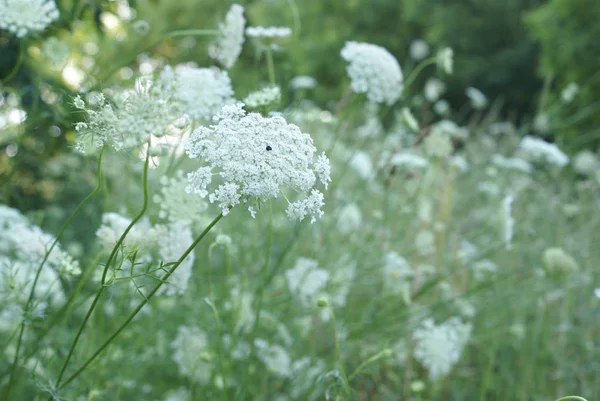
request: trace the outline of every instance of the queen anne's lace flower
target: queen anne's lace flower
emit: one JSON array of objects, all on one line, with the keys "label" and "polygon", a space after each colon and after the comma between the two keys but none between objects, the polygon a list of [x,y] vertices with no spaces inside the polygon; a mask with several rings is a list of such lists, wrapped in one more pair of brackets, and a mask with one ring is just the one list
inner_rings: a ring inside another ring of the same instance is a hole
[{"label": "queen anne's lace flower", "polygon": [[373,44],[348,41],[345,45],[341,52],[342,58],[349,62],[347,69],[348,74],[351,79],[351,84],[352,90],[356,93],[366,93],[369,100],[374,103],[385,103],[389,105],[393,104],[400,98],[403,88],[403,75],[400,66],[397,61],[385,48]]},{"label": "queen anne's lace flower", "polygon": [[54,0],[0,0],[0,28],[10,31],[19,37],[23,37],[31,32],[42,31],[55,20],[60,16]]},{"label": "queen anne's lace flower", "polygon": [[484,93],[478,89],[473,87],[468,87],[465,92],[468,98],[470,99],[472,107],[479,110],[483,109],[487,106],[488,100]]},{"label": "queen anne's lace flower", "polygon": [[522,140],[519,146],[519,150],[525,154],[529,158],[534,161],[543,162],[561,167],[566,166],[569,162],[569,158],[565,153],[560,150],[556,144],[548,143],[543,140],[529,136],[525,136]]},{"label": "queen anne's lace flower", "polygon": [[413,336],[415,343],[414,356],[428,371],[430,378],[434,380],[438,379],[448,374],[454,365],[458,362],[471,335],[472,325],[463,323],[459,318],[454,317],[441,324],[436,326],[433,319],[426,319],[417,330],[414,331]]},{"label": "queen anne's lace flower", "polygon": [[179,221],[188,224],[197,223],[201,223],[205,221],[204,213],[208,207],[207,202],[199,201],[197,196],[185,192],[188,182],[182,170],[178,170],[174,177],[162,176],[160,180],[162,187],[159,194],[156,194],[153,199],[160,206],[159,218],[167,220],[171,222]]},{"label": "queen anne's lace flower", "polygon": [[168,135],[170,126],[183,116],[171,103],[168,95],[149,79],[137,80],[134,90],[127,90],[120,92],[109,101],[103,94],[97,95],[95,105],[87,105],[79,96],[75,98],[74,103],[75,107],[85,112],[87,121],[76,124],[76,130],[79,135],[77,147],[83,151],[88,140],[91,140],[92,145],[99,148],[106,144],[117,150],[128,149],[135,149],[147,144],[153,145],[153,139]]},{"label": "queen anne's lace flower", "polygon": [[410,280],[413,276],[413,272],[407,260],[395,252],[387,252],[384,256],[383,265],[384,287],[389,291],[401,295],[406,303],[410,303]]},{"label": "queen anne's lace flower", "polygon": [[318,268],[318,262],[312,259],[301,257],[297,259],[294,268],[290,269],[285,272],[285,276],[288,283],[288,286],[291,292],[301,298],[303,302],[308,303],[316,298],[325,286],[329,278],[329,273],[325,270]]},{"label": "queen anne's lace flower", "polygon": [[173,359],[177,365],[181,374],[195,381],[205,384],[210,381],[211,373],[210,350],[208,340],[204,331],[198,327],[194,326],[180,326],[175,339],[171,344],[173,351]]},{"label": "queen anne's lace flower", "polygon": [[254,27],[248,27],[246,30],[246,35],[250,37],[259,38],[267,38],[271,39],[278,38],[282,38],[290,36],[292,32],[289,27],[269,27],[258,26]]},{"label": "queen anne's lace flower", "polygon": [[168,66],[163,69],[158,83],[164,91],[171,94],[171,103],[179,108],[181,114],[185,113],[195,121],[210,121],[214,115],[218,113],[224,104],[232,103],[234,93],[232,89],[230,79],[226,71],[221,71],[217,68],[201,68],[185,65],[179,65],[173,69]]},{"label": "queen anne's lace flower", "polygon": [[255,339],[255,344],[257,351],[257,356],[273,374],[286,379],[292,375],[292,362],[291,358],[283,346],[275,344],[270,344],[266,341],[260,338]]},{"label": "queen anne's lace flower", "polygon": [[[219,205],[225,215],[234,205],[254,199],[259,202],[278,197],[285,187],[310,195],[288,204],[287,214],[291,218],[300,220],[310,214],[313,222],[322,216],[323,194],[314,187],[318,178],[326,188],[330,180],[328,158],[323,154],[315,158],[316,149],[310,136],[301,132],[297,126],[286,123],[285,119],[279,116],[267,118],[255,113],[246,114],[241,103],[225,106],[215,118],[215,126],[196,128],[186,145],[187,154],[192,158],[198,158],[204,165],[188,175],[189,184],[186,190],[204,196],[208,196],[210,201]],[[208,190],[215,174],[219,175],[222,181],[215,189]],[[254,214],[254,209],[250,207],[250,212]]]},{"label": "queen anne's lace flower", "polygon": [[209,50],[209,55],[213,58],[217,59],[226,69],[232,68],[241,53],[243,44],[245,39],[244,32],[245,24],[245,20],[243,15],[244,9],[240,4],[233,4],[227,14],[224,23],[219,24],[220,34],[215,44],[212,45]]},{"label": "queen anne's lace flower", "polygon": [[277,86],[273,86],[269,87],[266,87],[258,91],[253,92],[246,97],[243,101],[247,107],[255,109],[268,106],[275,104],[279,102],[281,98],[281,89]]}]

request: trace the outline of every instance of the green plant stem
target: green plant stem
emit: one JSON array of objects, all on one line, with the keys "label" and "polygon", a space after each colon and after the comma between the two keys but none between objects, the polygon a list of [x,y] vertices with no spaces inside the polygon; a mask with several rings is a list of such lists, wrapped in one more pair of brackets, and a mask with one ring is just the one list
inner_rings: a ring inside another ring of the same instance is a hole
[{"label": "green plant stem", "polygon": [[424,68],[437,62],[437,57],[432,57],[424,60],[415,67],[408,76],[404,83],[404,90],[402,91],[406,91],[409,88],[420,73]]},{"label": "green plant stem", "polygon": [[359,365],[359,367],[347,377],[349,382],[351,380],[356,376],[367,366],[376,361],[380,359],[389,357],[392,353],[393,352],[389,349],[385,349],[369,358]]},{"label": "green plant stem", "polygon": [[561,398],[555,401],[567,401],[571,400],[580,401],[588,401],[584,398],[579,396],[570,395],[572,396],[566,396]]},{"label": "green plant stem", "polygon": [[141,210],[138,214],[131,222],[123,233],[114,247],[108,259],[104,269],[100,286],[91,305],[86,314],[72,343],[65,361],[57,378],[55,386],[58,388],[79,340],[87,323],[93,312],[106,286],[106,274],[113,260],[130,230],[143,216],[148,206],[148,187],[147,183],[148,179],[148,171],[150,156],[147,152],[144,168],[143,179],[143,191],[144,193],[143,206]]},{"label": "green plant stem", "polygon": [[222,212],[211,222],[199,236],[187,249],[177,261],[173,265],[165,275],[161,279],[161,280],[140,303],[129,316],[126,320],[80,367],[67,379],[63,383],[56,386],[57,389],[62,388],[71,382],[83,372],[110,344],[129,324],[141,310],[152,298],[161,287],[169,278],[177,268],[202,240],[208,233],[218,222],[223,216]]},{"label": "green plant stem", "polygon": [[223,359],[223,349],[222,340],[221,325],[218,312],[214,304],[210,300],[209,298],[205,298],[205,301],[212,310],[215,321],[217,336],[219,340],[218,349],[219,367],[220,373],[222,377],[223,383],[223,390],[221,393],[221,399],[224,401],[228,401],[228,394],[227,375],[225,369],[225,365]]},{"label": "green plant stem", "polygon": [[271,86],[275,86],[276,81],[275,78],[275,73],[273,55],[272,49],[269,46],[266,51],[266,57],[268,73],[269,82]]},{"label": "green plant stem", "polygon": [[[255,339],[260,319],[260,314],[263,302],[265,289],[269,278],[268,271],[272,242],[273,233],[272,212],[272,206],[269,200],[269,216],[267,240],[265,251],[265,260],[261,269],[262,278],[262,282],[257,294],[257,302],[255,312],[254,321],[251,329],[249,338],[250,346],[250,352],[248,360],[251,361],[254,357],[256,352]],[[243,385],[245,385],[249,371],[249,364],[248,367],[245,371],[244,376]],[[242,390],[238,399],[243,399],[244,390]]]},{"label": "green plant stem", "polygon": [[24,42],[21,38],[20,42],[18,56],[17,61],[14,67],[4,79],[0,80],[0,86],[4,85],[5,84],[11,80],[18,72],[23,63],[24,59],[25,47]]},{"label": "green plant stem", "polygon": [[[50,247],[46,252],[38,268],[26,303],[24,309],[27,313],[32,302],[41,272],[49,256],[66,230],[81,210],[100,190],[102,186],[102,177],[101,166],[103,153],[104,149],[102,149],[99,154],[97,165],[97,185],[91,193],[82,200],[64,224]],[[23,337],[25,329],[25,319],[21,322],[15,354],[13,360],[10,376],[5,395],[7,400],[16,374],[18,362],[18,358],[22,344]]]},{"label": "green plant stem", "polygon": [[335,345],[336,359],[338,366],[339,371],[342,377],[344,385],[345,396],[349,398],[351,391],[349,384],[349,379],[346,374],[341,354],[341,350],[338,336],[337,327],[335,316],[333,309],[330,305],[328,307],[332,321],[334,340]]}]

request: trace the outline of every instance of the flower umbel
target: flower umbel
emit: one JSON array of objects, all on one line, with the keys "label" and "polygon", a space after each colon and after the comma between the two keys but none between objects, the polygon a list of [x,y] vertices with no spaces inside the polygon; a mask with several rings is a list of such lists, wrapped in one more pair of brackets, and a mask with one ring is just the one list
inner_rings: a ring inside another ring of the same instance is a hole
[{"label": "flower umbel", "polygon": [[[208,195],[211,202],[217,202],[225,215],[236,204],[254,199],[259,203],[277,197],[286,186],[297,192],[310,195],[289,204],[287,211],[289,217],[300,220],[311,214],[311,223],[322,216],[323,194],[314,187],[318,179],[326,188],[330,179],[329,174],[330,170],[328,158],[323,154],[315,158],[316,149],[310,135],[301,132],[297,126],[287,123],[284,118],[277,116],[266,118],[256,113],[247,114],[243,107],[243,102],[233,105],[226,105],[215,118],[215,125],[208,127],[200,127],[195,130],[186,144],[187,155],[191,158],[201,160],[204,164],[194,172],[188,174],[189,185],[185,190],[204,196]],[[213,174],[221,177],[222,183],[212,190],[208,188],[213,180]],[[250,206],[249,211],[254,215],[254,209]]]},{"label": "flower umbel", "polygon": [[4,29],[10,31],[18,37],[25,37],[29,32],[42,31],[55,20],[60,16],[54,0],[0,0],[0,29]]}]

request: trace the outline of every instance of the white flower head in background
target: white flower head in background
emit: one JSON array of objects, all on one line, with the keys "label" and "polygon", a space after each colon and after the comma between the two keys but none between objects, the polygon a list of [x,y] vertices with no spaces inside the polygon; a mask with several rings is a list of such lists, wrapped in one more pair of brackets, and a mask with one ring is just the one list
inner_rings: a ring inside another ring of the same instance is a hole
[{"label": "white flower head in background", "polygon": [[208,207],[208,203],[198,199],[197,195],[185,193],[185,189],[189,183],[182,170],[178,170],[174,177],[162,176],[160,179],[161,188],[160,193],[155,194],[153,200],[160,206],[159,217],[170,222],[174,222],[179,221],[187,224],[202,223],[205,218],[204,214]]},{"label": "white flower head in background", "polygon": [[583,150],[577,154],[574,158],[573,163],[573,168],[579,173],[583,175],[590,176],[594,176],[600,169],[600,162],[596,154],[591,151],[587,150]]},{"label": "white flower head in background", "polygon": [[317,86],[317,82],[315,78],[310,76],[295,76],[297,77],[293,77],[290,81],[290,87],[295,90],[307,89],[311,89],[316,87]]},{"label": "white flower head in background", "polygon": [[369,100],[374,103],[385,103],[390,105],[396,102],[401,96],[403,89],[403,75],[399,64],[395,57],[384,48],[373,44],[350,41],[345,44],[341,52],[342,58],[348,62],[347,72],[351,80],[351,88],[356,93],[366,93]]},{"label": "white flower head in background", "polygon": [[351,157],[349,161],[349,165],[352,169],[356,171],[360,177],[366,180],[372,179],[375,175],[373,164],[370,156],[365,151],[359,151],[354,153]]},{"label": "white flower head in background", "polygon": [[572,82],[571,82],[562,90],[561,95],[561,99],[566,103],[571,103],[575,98],[579,92],[579,87],[576,83]]},{"label": "white flower head in background", "polygon": [[341,208],[339,212],[337,222],[337,228],[342,234],[346,235],[350,234],[359,230],[362,224],[362,214],[360,208],[354,203],[350,203]]},{"label": "white flower head in background", "polygon": [[102,94],[96,94],[94,105],[85,103],[78,95],[74,101],[75,107],[85,112],[87,121],[75,124],[78,135],[76,148],[84,152],[89,140],[94,148],[102,148],[105,144],[117,150],[127,150],[139,148],[147,144],[153,145],[156,138],[160,138],[170,133],[170,129],[176,121],[182,118],[181,113],[171,104],[169,96],[151,80],[143,78],[136,81],[135,88],[119,92],[109,100]]},{"label": "white flower head in background", "polygon": [[413,336],[415,343],[414,356],[427,370],[431,379],[436,380],[450,373],[451,369],[460,359],[464,349],[471,336],[472,324],[464,323],[456,316],[439,325],[435,325],[433,319],[429,318],[422,322],[421,326],[414,331]]},{"label": "white flower head in background", "polygon": [[410,170],[426,168],[429,164],[428,160],[419,155],[415,153],[407,152],[400,152],[392,155],[390,159],[390,164],[397,167],[409,169]]},{"label": "white flower head in background", "polygon": [[[210,202],[217,202],[225,216],[231,207],[254,199],[260,203],[279,196],[286,187],[307,196],[294,202],[289,202],[286,212],[291,219],[301,220],[310,215],[312,223],[322,216],[323,194],[314,188],[318,179],[326,189],[330,179],[330,170],[329,161],[324,153],[315,157],[316,149],[309,134],[302,133],[297,126],[287,123],[283,117],[277,116],[266,118],[257,113],[246,113],[242,103],[225,106],[214,119],[215,125],[197,128],[192,134],[186,144],[186,150],[189,157],[200,161],[204,165],[188,175],[189,184],[186,191],[209,197]],[[213,175],[218,175],[222,181],[215,189],[209,189],[209,185],[213,183]],[[252,206],[248,209],[253,216],[255,212]]]},{"label": "white flower head in background", "polygon": [[246,106],[253,109],[270,106],[278,104],[281,99],[281,89],[277,86],[269,86],[259,90],[251,93],[242,101]]},{"label": "white flower head in background", "polygon": [[254,27],[248,27],[246,30],[246,35],[253,38],[274,39],[280,39],[285,38],[290,36],[292,32],[290,27],[278,27],[272,26],[270,27],[256,26]]},{"label": "white flower head in background", "polygon": [[325,270],[318,268],[318,261],[309,258],[299,257],[296,262],[295,266],[284,273],[287,281],[290,292],[299,297],[303,302],[307,304],[316,299],[327,283],[329,279],[329,273]]},{"label": "white flower head in background", "polygon": [[437,64],[440,69],[449,75],[453,73],[454,59],[454,52],[452,48],[447,47],[439,50],[436,57]]},{"label": "white flower head in background", "polygon": [[491,163],[496,166],[504,169],[517,171],[528,174],[532,172],[533,170],[532,164],[523,159],[515,157],[505,157],[500,154],[493,154],[491,157]]},{"label": "white flower head in background", "polygon": [[384,288],[388,291],[402,296],[402,298],[406,304],[410,303],[411,294],[410,293],[410,281],[413,276],[413,271],[407,260],[395,252],[388,252],[384,255],[383,264]]},{"label": "white flower head in background", "polygon": [[427,137],[423,141],[424,148],[427,155],[438,158],[445,158],[451,155],[453,148],[452,142],[450,136],[447,131],[441,129],[437,129],[434,127]]},{"label": "white flower head in background", "polygon": [[433,107],[434,112],[439,115],[444,116],[448,115],[450,112],[450,105],[447,100],[443,99],[436,101]]},{"label": "white flower head in background", "polygon": [[168,93],[171,94],[171,103],[177,106],[181,112],[186,114],[193,120],[198,122],[209,121],[221,110],[222,106],[233,102],[233,91],[228,73],[217,68],[199,68],[187,65],[179,65],[174,68],[168,66],[164,68],[157,83]]},{"label": "white flower head in background", "polygon": [[255,341],[255,345],[258,357],[272,373],[282,378],[289,378],[292,374],[292,360],[285,348],[277,344],[270,344],[266,341],[258,337]]},{"label": "white flower head in background", "polygon": [[209,55],[213,58],[217,60],[227,69],[232,68],[240,55],[245,38],[244,34],[245,28],[244,7],[238,4],[233,4],[226,15],[224,22],[219,24],[220,35],[215,43],[209,47]]},{"label": "white flower head in background", "polygon": [[191,379],[199,382],[205,384],[210,381],[211,373],[210,350],[208,340],[204,331],[198,327],[194,326],[179,326],[176,338],[171,344],[173,352],[172,358],[179,368],[179,373]]},{"label": "white flower head in background", "polygon": [[543,162],[560,167],[563,167],[569,163],[569,157],[563,152],[560,149],[556,144],[549,143],[541,139],[529,136],[525,136],[520,143],[519,150],[529,159],[536,162]]},{"label": "white flower head in background", "polygon": [[481,110],[485,108],[488,102],[487,98],[483,92],[476,88],[472,87],[468,87],[465,92],[467,96],[470,100],[472,107],[477,110]]},{"label": "white flower head in background", "polygon": [[430,102],[434,102],[438,101],[441,96],[443,95],[446,90],[446,86],[443,81],[437,78],[433,77],[427,80],[425,84],[424,91],[425,98]]},{"label": "white flower head in background", "polygon": [[430,51],[430,47],[428,43],[422,39],[416,39],[411,42],[410,47],[410,55],[413,60],[417,61],[421,61],[429,55]]},{"label": "white flower head in background", "polygon": [[417,120],[409,108],[405,107],[401,110],[402,119],[405,124],[409,128],[414,132],[419,132],[420,130],[419,124]]},{"label": "white flower head in background", "polygon": [[0,0],[0,28],[7,30],[19,37],[23,37],[32,32],[39,32],[43,30],[60,16],[54,0]]}]

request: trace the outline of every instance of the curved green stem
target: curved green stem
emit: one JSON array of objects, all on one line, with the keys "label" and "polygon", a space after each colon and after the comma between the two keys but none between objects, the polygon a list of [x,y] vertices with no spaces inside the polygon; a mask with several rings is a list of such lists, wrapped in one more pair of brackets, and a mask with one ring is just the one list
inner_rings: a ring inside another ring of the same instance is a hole
[{"label": "curved green stem", "polygon": [[129,316],[126,320],[90,357],[67,379],[61,384],[56,385],[57,389],[62,388],[71,382],[83,372],[110,344],[129,324],[141,310],[152,298],[161,287],[169,278],[177,268],[194,249],[223,216],[222,212],[212,221],[192,244],[188,248],[161,279],[160,281],[140,303]]},{"label": "curved green stem", "polygon": [[344,365],[341,354],[341,349],[340,347],[336,321],[334,312],[332,307],[329,304],[328,307],[332,321],[334,340],[335,345],[336,359],[338,366],[339,371],[342,377],[346,397],[350,397],[351,391],[349,384],[349,379],[345,371]]},{"label": "curved green stem", "polygon": [[3,85],[12,79],[18,72],[24,60],[25,46],[23,41],[21,39],[21,42],[19,46],[19,51],[17,61],[14,67],[4,79],[0,80],[0,86]]},{"label": "curved green stem", "polygon": [[210,300],[209,298],[205,298],[204,300],[212,310],[215,321],[216,327],[217,337],[219,340],[218,349],[219,367],[220,373],[222,377],[223,383],[223,389],[221,393],[221,397],[223,401],[227,401],[228,399],[227,391],[228,391],[227,379],[227,375],[225,369],[225,365],[223,359],[223,347],[221,342],[222,340],[221,325],[218,312],[214,304]]},{"label": "curved green stem", "polygon": [[437,61],[437,57],[432,57],[424,60],[416,66],[414,70],[412,70],[405,81],[404,86],[404,90],[405,90],[411,86],[411,85],[423,69],[428,66],[436,63]]},{"label": "curved green stem", "polygon": [[348,376],[348,381],[352,380],[352,379],[360,373],[365,367],[378,360],[384,358],[386,358],[392,355],[392,351],[390,349],[386,349],[369,358],[359,365],[357,369]]},{"label": "curved green stem", "polygon": [[[99,154],[97,165],[97,184],[93,191],[82,200],[64,224],[50,247],[46,252],[36,272],[28,298],[23,311],[27,312],[33,300],[38,281],[45,264],[49,256],[66,230],[85,205],[100,191],[102,184],[102,177],[101,166],[103,153],[104,149],[102,149]],[[16,349],[12,365],[10,376],[5,395],[8,397],[14,380],[16,369],[17,371],[18,358],[22,344],[23,337],[25,329],[25,320],[23,320],[20,326]]]},{"label": "curved green stem", "polygon": [[106,286],[106,274],[113,260],[129,232],[133,227],[143,216],[148,206],[148,187],[147,183],[148,179],[148,171],[150,156],[147,152],[144,168],[143,179],[143,193],[144,191],[143,207],[136,217],[132,220],[119,239],[113,249],[106,263],[102,276],[101,284],[90,307],[87,312],[81,324],[73,342],[70,348],[66,359],[57,378],[55,386],[58,388],[68,365],[89,318],[90,318]]},{"label": "curved green stem", "polygon": [[588,401],[584,398],[579,396],[570,395],[572,396],[566,396],[561,398],[555,401],[566,401],[570,400],[581,401]]}]

